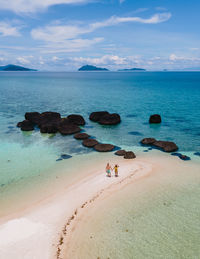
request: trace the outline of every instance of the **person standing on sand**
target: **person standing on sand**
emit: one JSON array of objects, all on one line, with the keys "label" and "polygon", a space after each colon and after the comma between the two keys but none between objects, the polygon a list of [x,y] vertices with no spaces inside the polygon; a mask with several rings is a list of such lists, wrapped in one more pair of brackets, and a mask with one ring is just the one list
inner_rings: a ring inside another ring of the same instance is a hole
[{"label": "person standing on sand", "polygon": [[113,169],[115,173],[115,177],[118,177],[118,171],[119,165],[115,164],[114,168]]},{"label": "person standing on sand", "polygon": [[111,177],[111,169],[112,169],[109,163],[107,163],[106,168],[107,177]]}]

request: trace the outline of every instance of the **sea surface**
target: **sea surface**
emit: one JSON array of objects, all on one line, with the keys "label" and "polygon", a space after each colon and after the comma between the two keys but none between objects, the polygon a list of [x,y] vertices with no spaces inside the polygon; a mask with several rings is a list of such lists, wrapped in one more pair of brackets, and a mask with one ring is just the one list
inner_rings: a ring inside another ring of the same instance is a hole
[{"label": "sea surface", "polygon": [[[200,72],[79,72],[67,73],[33,72],[0,72],[0,207],[4,208],[5,203],[13,203],[13,198],[23,194],[23,188],[28,193],[30,188],[33,192],[34,186],[41,183],[41,178],[45,181],[51,178],[54,170],[62,163],[68,168],[68,173],[73,166],[72,158],[60,160],[62,154],[70,155],[80,163],[82,157],[93,151],[82,146],[80,141],[75,140],[72,136],[62,136],[58,134],[41,134],[38,129],[32,132],[23,132],[15,126],[19,121],[23,121],[25,112],[38,111],[38,112],[51,111],[59,112],[64,117],[73,113],[83,115],[87,124],[81,129],[101,142],[111,143],[117,146],[139,152],[152,151],[140,146],[140,140],[145,137],[152,137],[162,140],[174,141],[179,147],[179,151],[190,156],[193,161],[200,162]],[[103,126],[88,120],[90,112],[106,110],[112,113],[120,113],[122,121],[120,125],[113,126]],[[158,125],[150,125],[148,122],[150,114],[159,113],[162,117],[162,123]]]},{"label": "sea surface", "polygon": [[[175,141],[179,147],[180,151],[200,152],[200,72],[117,72],[85,72],[63,73],[23,72],[0,72],[0,177],[0,189],[14,182],[40,174],[56,164],[61,154],[67,154],[72,156],[92,152],[86,148],[82,147],[81,142],[74,140],[72,136],[63,137],[59,134],[54,135],[40,134],[39,130],[32,132],[22,132],[16,127],[16,123],[23,120],[25,112],[36,111],[40,112],[49,111],[59,112],[64,117],[72,113],[81,114],[85,117],[87,125],[82,129],[102,142],[112,143],[118,146],[140,146],[139,141],[145,137],[153,137],[165,140]],[[115,126],[102,126],[92,122],[88,118],[91,111],[106,110],[119,113],[122,119],[122,124]],[[149,125],[148,121],[150,114],[160,113],[163,121],[161,125]]]}]

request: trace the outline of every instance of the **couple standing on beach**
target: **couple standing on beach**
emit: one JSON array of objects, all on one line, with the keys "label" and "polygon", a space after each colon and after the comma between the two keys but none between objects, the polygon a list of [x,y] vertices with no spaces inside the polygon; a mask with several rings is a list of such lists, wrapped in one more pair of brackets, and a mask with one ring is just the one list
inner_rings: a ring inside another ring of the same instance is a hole
[{"label": "couple standing on beach", "polygon": [[108,163],[107,162],[106,169],[107,177],[111,177],[111,169],[113,172],[113,169],[115,173],[115,177],[118,177],[118,171],[119,165],[115,164],[116,165],[112,168],[110,164]]}]

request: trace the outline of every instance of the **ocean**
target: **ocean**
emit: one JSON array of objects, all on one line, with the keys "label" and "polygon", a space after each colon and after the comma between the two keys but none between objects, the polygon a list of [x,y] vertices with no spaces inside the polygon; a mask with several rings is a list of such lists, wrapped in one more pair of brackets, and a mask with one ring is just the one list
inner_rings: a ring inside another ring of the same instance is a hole
[{"label": "ocean", "polygon": [[[84,147],[71,136],[64,137],[59,134],[54,135],[40,134],[39,130],[32,132],[22,132],[16,127],[16,123],[23,120],[25,112],[36,111],[40,112],[47,111],[57,111],[64,117],[72,113],[81,114],[85,117],[87,123],[83,130],[95,137],[101,142],[113,143],[118,146],[140,146],[139,141],[145,137],[154,137],[158,139],[174,141],[179,147],[180,152],[200,152],[200,72],[102,72],[94,72],[54,73],[32,72],[0,72],[0,161],[0,188],[4,187],[25,177],[29,178],[48,169],[56,164],[57,160],[63,152],[73,156],[86,153],[91,151]],[[116,112],[121,115],[122,123],[116,126],[101,126],[88,120],[91,111],[107,110],[112,113]],[[148,121],[150,114],[160,113],[163,121],[161,125],[149,125]]]},{"label": "ocean", "polygon": [[[83,115],[87,124],[81,129],[96,138],[99,142],[108,143],[140,153],[147,151],[145,147],[141,147],[140,140],[146,137],[153,137],[157,139],[173,141],[179,146],[179,152],[190,156],[193,161],[200,163],[200,108],[200,72],[73,72],[69,73],[31,72],[0,72],[0,79],[0,195],[0,206],[3,208],[13,203],[18,195],[23,197],[25,193],[34,194],[35,185],[40,185],[53,179],[54,172],[61,164],[68,168],[69,175],[73,166],[72,159],[79,162],[86,157],[88,153],[95,152],[82,146],[80,141],[75,140],[72,136],[62,136],[58,134],[41,134],[38,129],[32,132],[23,132],[15,125],[23,119],[26,112],[36,111],[40,112],[49,111],[59,112],[64,117],[72,113]],[[122,121],[118,126],[102,126],[89,120],[89,114],[94,111],[100,111],[105,109],[111,113],[119,113]],[[148,122],[150,114],[160,113],[163,122],[159,125],[150,125]],[[62,153],[74,157],[69,159],[58,161]],[[1,209],[0,216],[5,215]],[[151,155],[151,150],[147,152]]]}]

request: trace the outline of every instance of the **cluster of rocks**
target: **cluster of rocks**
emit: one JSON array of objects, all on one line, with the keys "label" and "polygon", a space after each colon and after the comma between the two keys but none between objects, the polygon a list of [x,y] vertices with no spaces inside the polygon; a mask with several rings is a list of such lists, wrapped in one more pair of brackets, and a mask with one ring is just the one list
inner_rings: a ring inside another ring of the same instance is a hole
[{"label": "cluster of rocks", "polygon": [[134,152],[130,151],[123,150],[119,150],[115,152],[115,155],[119,156],[123,156],[125,160],[126,159],[132,159],[136,158],[136,154],[135,156]]},{"label": "cluster of rocks", "polygon": [[[21,128],[22,131],[33,131],[36,125],[39,128],[41,133],[55,133],[59,132],[63,135],[68,135],[75,134],[74,138],[78,140],[83,140],[82,145],[89,148],[93,148],[99,152],[109,152],[114,150],[116,146],[109,144],[103,144],[92,138],[86,133],[80,133],[81,129],[80,126],[85,126],[85,120],[82,115],[72,114],[62,119],[60,113],[54,112],[45,112],[41,113],[35,112],[29,112],[25,114],[25,120],[18,123],[17,126]],[[95,112],[90,115],[90,119],[92,118],[93,121],[99,121],[99,123],[109,125],[115,125],[121,121],[119,114],[110,114],[107,112]],[[64,158],[62,157],[60,160]]]},{"label": "cluster of rocks", "polygon": [[[22,131],[30,131],[34,130],[35,126],[39,128],[41,133],[55,133],[59,132],[63,135],[68,135],[75,134],[74,138],[82,141],[82,145],[88,148],[92,148],[99,152],[108,152],[113,151],[116,147],[113,145],[100,143],[95,139],[86,133],[82,133],[80,126],[85,126],[85,120],[82,115],[72,114],[64,118],[61,117],[60,113],[54,112],[48,111],[50,112],[37,113],[39,112],[27,112],[25,115],[25,119],[16,125],[21,128]],[[92,112],[89,117],[90,121],[96,122],[102,125],[115,125],[121,122],[120,114],[115,113],[111,114],[106,111],[101,111],[97,112]],[[150,146],[156,148],[160,149],[166,152],[174,152],[178,150],[177,146],[174,142],[158,140],[154,138],[145,138],[141,140],[141,144]],[[115,154],[119,156],[123,156],[125,159],[133,159],[137,156],[131,151],[119,150]],[[161,123],[161,117],[158,113],[150,116],[149,123]],[[175,153],[172,155],[176,155],[183,160],[189,160],[189,158],[179,153]],[[67,159],[64,157],[60,157],[60,159]]]},{"label": "cluster of rocks", "polygon": [[[83,117],[83,116],[75,114],[70,115],[65,118],[61,118],[61,117],[60,113],[49,111],[51,112],[45,112],[41,113],[35,112],[27,112],[25,115],[25,120],[18,123],[17,126],[21,128],[22,131],[30,131],[34,130],[35,125],[36,126],[40,128],[41,133],[55,133],[59,132],[64,135],[68,135],[80,132],[81,130],[79,126],[81,126],[85,125],[85,121]],[[116,113],[112,114],[106,111],[101,111],[99,112],[94,112],[90,114],[90,120],[97,122],[103,125],[115,125],[121,122],[121,120],[120,115]]]},{"label": "cluster of rocks", "polygon": [[106,125],[115,125],[120,123],[121,121],[120,115],[116,113],[110,114],[109,112],[105,111],[102,111],[98,112],[92,112],[89,117],[90,120],[94,122],[98,122],[99,124]]},{"label": "cluster of rocks", "polygon": [[73,114],[65,118],[61,118],[61,117],[60,113],[54,112],[45,112],[41,113],[35,112],[29,112],[25,114],[25,120],[21,122],[20,122],[16,125],[21,128],[22,131],[29,131],[33,130],[36,125],[40,130],[41,133],[55,133],[59,132],[64,135],[68,135],[76,133],[81,131],[81,129],[79,126],[85,125],[85,121],[83,117],[81,115],[77,115]]},{"label": "cluster of rocks", "polygon": [[167,141],[157,140],[154,138],[145,138],[141,140],[141,144],[144,145],[148,145],[162,150],[166,152],[173,152],[178,150],[178,146],[173,142]]},{"label": "cluster of rocks", "polygon": [[99,143],[96,139],[90,138],[90,136],[86,133],[79,133],[74,135],[74,138],[79,140],[83,140],[82,145],[88,148],[94,148],[96,151],[101,152],[109,152],[114,150],[115,148],[115,146],[110,144],[105,144]]}]

